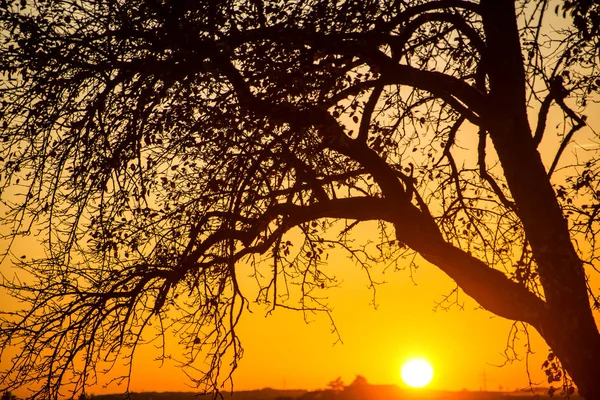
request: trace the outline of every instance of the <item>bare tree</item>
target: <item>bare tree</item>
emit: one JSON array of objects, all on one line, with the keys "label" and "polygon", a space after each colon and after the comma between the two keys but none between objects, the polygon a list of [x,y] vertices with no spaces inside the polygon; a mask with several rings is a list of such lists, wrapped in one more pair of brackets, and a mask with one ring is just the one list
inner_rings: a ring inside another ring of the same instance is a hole
[{"label": "bare tree", "polygon": [[[598,6],[593,1],[419,0],[344,1],[180,0],[80,0],[0,1],[1,195],[7,214],[1,214],[7,241],[34,234],[43,240],[46,257],[17,259],[21,274],[3,277],[2,288],[26,305],[21,311],[1,313],[0,349],[19,348],[0,381],[9,390],[32,384],[34,398],[56,398],[63,385],[78,393],[95,381],[99,366],[133,356],[138,345],[160,340],[164,331],[176,331],[186,352],[185,368],[207,354],[210,366],[193,378],[200,388],[216,388],[229,378],[243,352],[234,328],[249,302],[237,283],[236,266],[243,262],[257,269],[258,302],[306,311],[328,310],[321,293],[336,282],[322,271],[330,248],[341,248],[366,267],[414,251],[454,279],[461,290],[494,314],[536,328],[553,350],[546,367],[549,381],[574,382],[585,399],[600,399],[600,337],[591,309],[599,305],[587,278],[596,266],[600,198],[598,153],[584,152],[577,158],[569,156],[579,137],[595,144],[583,113],[598,95]],[[356,229],[369,220],[379,221],[378,247],[361,247],[351,240]],[[300,299],[282,297],[291,283],[299,285]]]}]

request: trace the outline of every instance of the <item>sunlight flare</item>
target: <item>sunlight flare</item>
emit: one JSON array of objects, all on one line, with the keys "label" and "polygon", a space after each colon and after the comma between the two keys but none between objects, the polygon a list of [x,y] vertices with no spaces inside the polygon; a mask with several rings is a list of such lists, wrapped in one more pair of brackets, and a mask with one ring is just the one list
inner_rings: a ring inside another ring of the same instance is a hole
[{"label": "sunlight flare", "polygon": [[429,384],[433,377],[433,369],[430,363],[423,359],[414,359],[409,361],[408,361],[402,366],[401,373],[401,377],[404,383],[413,388],[421,388]]}]

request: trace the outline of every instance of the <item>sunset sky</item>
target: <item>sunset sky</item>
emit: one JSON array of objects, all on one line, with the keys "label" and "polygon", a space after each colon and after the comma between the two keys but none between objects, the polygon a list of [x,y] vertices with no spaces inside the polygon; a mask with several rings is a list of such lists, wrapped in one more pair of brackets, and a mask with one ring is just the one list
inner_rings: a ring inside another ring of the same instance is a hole
[{"label": "sunset sky", "polygon": [[[409,269],[394,272],[392,267],[384,273],[384,265],[372,269],[373,280],[387,282],[377,287],[377,309],[372,306],[372,291],[368,289],[365,274],[358,266],[341,254],[332,254],[328,270],[337,276],[342,285],[329,290],[329,303],[334,310],[332,315],[343,341],[334,345],[338,337],[331,333],[330,319],[324,314],[310,317],[311,322],[306,324],[300,312],[278,309],[268,317],[264,306],[251,305],[252,314],[244,314],[239,331],[245,351],[244,356],[234,376],[235,391],[265,388],[312,389],[322,388],[340,375],[347,385],[358,375],[363,375],[371,384],[402,384],[399,370],[406,360],[417,357],[430,360],[436,373],[428,388],[450,390],[480,390],[485,382],[488,390],[498,390],[500,386],[505,390],[527,387],[529,383],[524,361],[498,367],[506,361],[504,354],[512,322],[477,308],[476,304],[462,293],[458,298],[465,310],[454,307],[447,311],[434,309],[437,303],[456,286],[440,270],[417,259],[419,267],[411,279]],[[173,362],[162,365],[153,360],[159,353],[150,345],[141,350],[134,363],[131,391],[192,391],[189,380]],[[530,371],[533,382],[543,382],[544,376],[541,365],[549,349],[534,330],[530,330],[533,354],[530,358]],[[97,386],[90,389],[90,393],[110,393],[122,391],[124,387],[113,384],[107,388]],[[244,280],[249,299],[255,287],[253,280],[249,278]],[[521,340],[515,347],[521,357],[526,355],[525,341]],[[174,356],[177,352],[176,340],[171,340],[167,348]],[[240,265],[239,275],[250,274],[250,268]],[[2,364],[9,362],[8,358],[2,358]],[[9,272],[5,262],[3,272]]]},{"label": "sunset sky", "polygon": [[[455,288],[455,284],[439,269],[417,257],[418,268],[411,276],[410,269],[396,271],[383,265],[375,266],[371,272],[374,281],[386,283],[377,287],[377,309],[371,304],[373,295],[364,271],[342,253],[333,252],[329,259],[328,272],[336,276],[341,284],[327,292],[333,311],[332,316],[344,343],[335,343],[338,337],[332,333],[329,317],[325,314],[310,316],[308,325],[300,312],[278,309],[268,316],[269,308],[251,303],[251,313],[244,313],[238,332],[244,348],[244,356],[234,375],[234,390],[249,390],[267,387],[282,389],[320,389],[339,376],[349,385],[357,374],[364,376],[370,383],[403,385],[400,376],[400,368],[405,361],[415,357],[430,360],[435,372],[433,380],[427,388],[445,390],[480,390],[485,386],[489,390],[512,390],[529,387],[525,334],[521,331],[514,348],[521,361],[505,364],[507,347],[512,322],[478,308],[475,302],[462,293],[458,297],[464,309],[454,306],[448,310],[436,309],[436,304]],[[136,391],[189,391],[191,382],[174,362],[163,364],[153,360],[159,354],[152,344],[141,349],[135,360],[130,389]],[[529,329],[532,353],[529,358],[529,373],[533,383],[547,385],[541,365],[547,356],[549,348],[534,329]],[[240,263],[238,270],[247,298],[254,299],[256,286],[248,266]],[[124,391],[124,387],[113,384],[104,389],[100,384],[89,389],[90,393],[116,393]],[[35,240],[30,237],[19,246],[31,256]],[[367,226],[360,234],[365,238],[376,234],[375,226]],[[6,259],[1,267],[3,273],[11,275],[15,272]],[[177,355],[177,341],[167,342],[169,353]],[[16,304],[3,296],[0,301],[5,309]],[[599,126],[598,117],[591,114],[590,125]],[[583,150],[575,145],[571,150],[572,157]],[[2,367],[11,360],[5,356],[0,362]],[[465,133],[462,144],[468,145],[469,137]],[[585,134],[581,135],[580,145],[586,143]],[[116,371],[126,370],[117,366]]]},{"label": "sunset sky", "polygon": [[[378,287],[377,298],[378,306],[375,310],[370,304],[372,293],[367,289],[364,274],[352,262],[341,259],[332,261],[332,267],[343,281],[342,287],[330,290],[330,302],[334,308],[333,316],[344,343],[333,344],[337,337],[331,334],[329,319],[324,315],[313,317],[313,322],[306,324],[301,313],[280,309],[268,317],[265,309],[257,306],[252,307],[253,314],[245,314],[239,331],[245,350],[244,357],[235,375],[235,390],[258,389],[264,387],[310,389],[322,388],[340,375],[347,385],[358,375],[363,375],[370,383],[402,385],[399,373],[402,362],[414,357],[421,357],[429,360],[434,366],[435,376],[429,388],[455,390],[479,390],[483,386],[484,374],[488,390],[497,390],[501,385],[505,390],[527,387],[529,382],[524,361],[498,368],[506,360],[503,354],[512,322],[502,319],[482,310],[475,310],[476,304],[464,295],[459,296],[464,305],[464,312],[455,307],[449,311],[433,311],[435,304],[454,288],[454,283],[436,268],[424,263],[414,276],[414,284],[407,271],[391,272],[379,275],[380,280],[385,279],[387,283]],[[178,369],[168,365],[161,368],[153,361],[150,351],[137,361],[132,380],[132,390],[189,390],[189,381]],[[530,360],[532,380],[542,383],[544,376],[541,365],[548,352],[548,346],[531,330],[532,348],[535,353]],[[525,341],[520,341],[515,349],[525,357]],[[119,389],[114,387],[109,392]]]},{"label": "sunset sky", "polygon": [[[345,254],[338,250],[331,252],[325,272],[338,278],[339,286],[325,291],[339,337],[332,330],[332,321],[326,313],[307,314],[308,323],[301,312],[251,303],[250,311],[243,314],[238,331],[245,353],[233,376],[234,390],[275,389],[322,389],[339,376],[348,385],[359,375],[364,376],[370,384],[390,384],[406,387],[400,377],[400,369],[406,361],[416,358],[428,360],[434,368],[434,377],[427,389],[456,391],[465,390],[512,391],[529,387],[530,383],[547,387],[546,376],[541,367],[549,352],[549,347],[532,327],[525,333],[522,324],[504,319],[482,309],[460,289],[448,299],[459,302],[453,305],[442,302],[457,286],[442,271],[419,257],[414,258],[418,269],[408,268],[409,260],[404,262],[405,268],[396,269],[392,266],[374,265],[370,271],[373,281],[382,283],[376,286],[375,304],[365,271]],[[152,343],[140,349],[134,361],[130,391],[194,391],[192,383],[174,360],[162,365],[155,359],[161,352]],[[578,133],[578,144],[570,147],[564,162],[572,161],[584,151],[594,151],[596,144],[590,142],[592,131],[587,128]],[[120,363],[108,377],[99,376],[99,384],[88,389],[88,394],[122,393],[126,386],[113,384],[104,388],[102,384],[128,368]],[[244,295],[250,300],[256,298],[257,288],[248,264],[240,263],[237,268]],[[456,149],[457,159],[469,163],[469,157],[475,157],[476,141],[468,129],[458,137],[458,144],[469,149],[471,156]],[[33,238],[27,238],[14,247],[14,256],[44,254]],[[557,136],[544,139],[540,148],[541,154],[553,154],[561,139]],[[360,240],[366,241],[378,233],[375,224],[366,224],[358,234]],[[178,359],[179,351],[176,338],[167,338],[167,353]],[[588,109],[589,125],[600,129],[600,112],[592,113],[595,107]],[[19,306],[0,291],[0,307],[7,310]],[[0,265],[0,272],[9,277],[18,272],[10,264],[9,258]],[[10,354],[5,354],[0,361],[0,370],[10,364]],[[599,276],[592,276],[592,287],[597,288],[600,284]],[[515,327],[519,329],[516,342],[512,340]],[[195,366],[202,370],[202,359]],[[26,396],[26,392],[16,391],[17,395]],[[579,243],[581,249],[585,249],[585,243]]]},{"label": "sunset sky", "polygon": [[[269,309],[261,305],[251,304],[252,313],[244,313],[238,332],[244,348],[244,356],[234,375],[234,390],[249,390],[267,387],[282,389],[320,389],[339,376],[349,385],[357,374],[364,376],[370,383],[403,385],[400,376],[400,368],[405,361],[416,357],[430,360],[435,372],[433,380],[427,388],[445,390],[480,390],[485,386],[489,390],[512,390],[529,387],[525,334],[521,332],[514,348],[521,360],[501,366],[507,361],[505,354],[512,322],[478,308],[475,302],[462,293],[458,298],[464,309],[454,306],[448,310],[436,309],[436,304],[455,288],[455,284],[439,269],[417,257],[416,262],[419,267],[411,276],[410,269],[396,271],[383,265],[375,266],[371,272],[374,281],[387,283],[377,286],[376,308],[371,304],[373,295],[364,271],[342,253],[332,253],[326,270],[337,277],[341,284],[327,292],[333,310],[332,316],[344,343],[335,343],[338,337],[332,333],[329,317],[325,314],[310,316],[308,325],[300,312],[278,309],[268,316]],[[159,354],[152,344],[141,349],[135,360],[130,389],[136,391],[193,391],[190,380],[173,361],[162,366],[153,359]],[[529,359],[529,373],[533,383],[547,385],[541,365],[547,356],[549,348],[534,329],[529,329],[532,352]],[[238,270],[247,298],[254,299],[256,286],[248,266],[240,263]],[[90,393],[121,393],[125,387],[113,384],[104,389],[100,384],[89,389]],[[17,256],[22,248],[31,256],[36,241],[30,237],[14,250]],[[365,238],[376,234],[375,226],[365,225],[366,229],[359,233]],[[3,273],[10,275],[15,273],[7,259],[1,266]],[[167,351],[176,356],[177,340],[170,340]],[[0,299],[5,309],[16,305],[3,295]],[[598,117],[591,114],[590,125],[599,126]],[[575,145],[571,150],[572,157],[583,150]],[[5,356],[0,362],[2,367],[11,361]],[[586,144],[585,134],[580,135],[579,144]],[[467,133],[462,139],[467,146],[469,138]],[[124,367],[115,367],[116,371],[125,371]]]}]

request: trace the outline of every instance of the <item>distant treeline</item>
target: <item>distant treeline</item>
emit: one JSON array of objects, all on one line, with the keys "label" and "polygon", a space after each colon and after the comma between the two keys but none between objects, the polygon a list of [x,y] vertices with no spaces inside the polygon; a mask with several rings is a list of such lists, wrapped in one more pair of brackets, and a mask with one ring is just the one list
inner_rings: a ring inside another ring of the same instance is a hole
[{"label": "distant treeline", "polygon": [[[550,399],[546,389],[541,388],[535,393],[531,391],[499,392],[463,391],[459,392],[418,390],[406,390],[394,385],[367,385],[349,385],[340,390],[329,389],[312,391],[300,390],[285,390],[265,389],[253,391],[244,391],[221,394],[224,400],[515,400]],[[129,395],[92,395],[93,400],[123,400],[127,399],[136,400],[214,400],[213,394],[202,395],[192,392],[145,392],[141,393],[129,393]],[[571,395],[570,400],[579,399],[579,395]],[[555,395],[554,398],[560,399],[564,396]]]},{"label": "distant treeline", "polygon": [[[214,394],[199,394],[195,392],[131,392],[128,394],[118,394],[96,395],[92,396],[93,400],[123,400],[127,399],[136,400],[214,400]],[[266,388],[266,389],[251,391],[241,391],[232,393],[228,392],[220,393],[224,400],[273,400],[285,398],[295,399],[307,393],[307,390],[278,390]]]},{"label": "distant treeline", "polygon": [[[394,385],[372,385],[363,380],[356,380],[346,387],[338,378],[339,385],[330,385],[331,389],[310,391],[304,390],[279,390],[267,388],[253,391],[224,392],[219,394],[217,398],[212,394],[199,394],[195,392],[132,392],[125,394],[81,395],[77,400],[216,400],[220,399],[225,400],[515,400],[550,399],[547,388],[538,388],[534,391],[530,390],[524,390],[512,392],[496,392],[468,391],[464,390],[459,392],[420,390],[407,390]],[[5,390],[0,396],[0,400],[24,400]],[[569,399],[576,400],[581,398],[577,395],[571,395]],[[557,393],[553,397],[559,399],[564,397]]]}]

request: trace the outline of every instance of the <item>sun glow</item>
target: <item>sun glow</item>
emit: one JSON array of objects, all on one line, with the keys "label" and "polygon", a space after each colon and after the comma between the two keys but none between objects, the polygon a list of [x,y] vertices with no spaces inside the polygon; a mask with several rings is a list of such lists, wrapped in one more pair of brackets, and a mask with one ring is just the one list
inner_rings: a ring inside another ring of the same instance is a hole
[{"label": "sun glow", "polygon": [[421,359],[415,359],[408,361],[402,366],[401,373],[401,377],[405,384],[414,388],[421,388],[429,384],[433,377],[433,369],[431,365],[428,361]]}]

